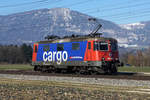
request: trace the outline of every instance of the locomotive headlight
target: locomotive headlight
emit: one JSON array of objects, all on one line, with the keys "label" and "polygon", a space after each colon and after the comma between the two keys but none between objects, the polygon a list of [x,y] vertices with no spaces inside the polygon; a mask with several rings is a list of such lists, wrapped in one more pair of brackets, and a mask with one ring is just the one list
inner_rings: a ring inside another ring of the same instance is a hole
[{"label": "locomotive headlight", "polygon": [[115,60],[120,60],[117,58],[115,58]]},{"label": "locomotive headlight", "polygon": [[105,58],[103,56],[102,61],[105,61]]},{"label": "locomotive headlight", "polygon": [[106,59],[111,60],[113,59],[108,57],[108,58]]}]

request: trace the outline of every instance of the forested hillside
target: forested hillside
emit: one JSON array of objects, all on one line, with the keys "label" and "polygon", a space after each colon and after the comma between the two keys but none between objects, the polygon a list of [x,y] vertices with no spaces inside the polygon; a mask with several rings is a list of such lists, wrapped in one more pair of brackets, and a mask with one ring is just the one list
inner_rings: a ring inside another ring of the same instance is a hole
[{"label": "forested hillside", "polygon": [[0,45],[0,63],[3,64],[17,64],[15,63],[20,64],[22,64],[31,63],[32,55],[32,47],[29,45],[23,44],[20,46],[15,45],[11,45],[3,46],[5,45]]}]

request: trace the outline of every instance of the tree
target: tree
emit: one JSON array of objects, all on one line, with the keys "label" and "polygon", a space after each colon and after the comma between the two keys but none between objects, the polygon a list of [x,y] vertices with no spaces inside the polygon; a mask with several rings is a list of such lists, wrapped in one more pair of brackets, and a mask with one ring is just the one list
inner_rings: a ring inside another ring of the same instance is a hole
[{"label": "tree", "polygon": [[22,63],[20,64],[25,63],[30,63],[32,58],[32,47],[29,45],[24,44],[20,46],[14,45],[16,46],[12,45],[8,45],[4,46],[0,45],[0,63],[11,63],[9,64]]},{"label": "tree", "polygon": [[32,47],[29,45],[28,45],[25,44],[21,45],[21,50],[23,55],[25,59],[25,61],[23,62],[27,63],[31,62],[32,56]]},{"label": "tree", "polygon": [[136,65],[136,59],[135,61],[136,57],[132,54],[128,54],[128,56],[127,60],[128,64],[132,65]]}]

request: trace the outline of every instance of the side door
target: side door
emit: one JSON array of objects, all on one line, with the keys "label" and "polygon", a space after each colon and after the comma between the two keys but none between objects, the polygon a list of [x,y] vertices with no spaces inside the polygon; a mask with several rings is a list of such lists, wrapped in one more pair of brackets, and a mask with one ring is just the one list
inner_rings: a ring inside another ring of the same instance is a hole
[{"label": "side door", "polygon": [[92,59],[92,42],[90,41],[88,41],[87,52],[87,61],[91,61]]}]

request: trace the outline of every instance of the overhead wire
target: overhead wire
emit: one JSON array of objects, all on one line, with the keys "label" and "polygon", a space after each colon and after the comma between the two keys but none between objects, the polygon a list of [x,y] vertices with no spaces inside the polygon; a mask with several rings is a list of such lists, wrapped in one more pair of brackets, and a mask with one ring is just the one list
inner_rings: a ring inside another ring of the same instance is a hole
[{"label": "overhead wire", "polygon": [[[117,4],[116,3],[113,3],[113,4],[105,4],[105,5],[100,5],[101,8],[104,8],[104,7],[113,7],[117,5],[122,5],[122,4],[125,4],[126,2],[117,3]],[[83,13],[84,11],[90,11],[96,8],[88,8],[88,9],[83,10]],[[132,3],[133,1],[132,2],[130,1],[129,3]],[[97,8],[96,9],[97,9]]]},{"label": "overhead wire", "polygon": [[127,15],[127,16],[131,14],[144,13],[150,13],[150,10],[146,10],[149,9],[150,9],[150,8],[143,8],[145,9],[141,9],[137,11],[138,10],[131,11],[120,13],[112,14],[100,16],[98,17],[111,17],[112,18],[119,17]]},{"label": "overhead wire", "polygon": [[150,3],[150,2],[143,2],[145,3],[137,4],[127,5],[125,6],[115,7],[103,9],[99,9],[99,8],[96,10],[90,11],[85,13],[94,13],[102,11],[102,12],[106,11],[110,11],[123,9],[130,8],[134,7],[141,6],[149,5]]},{"label": "overhead wire", "polygon": [[59,7],[73,7],[74,6],[84,4],[92,1],[94,0],[84,0],[86,1],[82,1],[70,4],[61,6]]},{"label": "overhead wire", "polygon": [[[97,17],[99,18],[103,18],[104,16],[104,20],[105,19],[109,18],[114,19],[112,18],[117,19],[121,19],[119,20],[124,19],[126,19],[140,17],[144,17],[146,15],[149,15],[150,11],[148,9],[150,8],[145,8],[147,9],[142,9],[142,11],[140,10],[140,12],[139,11],[139,10],[133,11],[129,10],[131,11],[119,13],[114,14],[110,14],[101,16],[101,15]],[[95,12],[99,13],[100,11],[105,13],[105,11],[113,11],[120,10],[128,8],[128,9],[131,8],[142,7],[150,4],[150,2],[145,2],[143,3],[133,4],[120,6],[118,7],[106,8],[98,9],[93,11],[89,11],[86,13],[92,14],[93,13],[97,13]],[[139,17],[139,12],[140,14],[141,13],[145,14],[142,16],[141,14]]]},{"label": "overhead wire", "polygon": [[146,16],[150,15],[150,13],[142,13],[138,15],[126,16],[128,17],[124,16],[126,17],[117,18],[118,20],[127,19],[125,20],[133,18],[137,17],[135,18],[140,17],[148,17]]},{"label": "overhead wire", "polygon": [[[103,12],[108,11],[113,11],[115,10],[128,8],[135,7],[144,6],[149,4],[150,2],[143,2],[145,3],[132,4],[128,5],[124,5],[120,6],[122,4],[119,4],[119,7],[115,7],[110,5],[110,8],[101,8],[103,9],[98,8],[97,10],[90,11],[93,9],[90,10],[89,8],[88,12],[85,12],[90,14],[95,13],[97,13],[101,11]],[[0,7],[1,8],[16,7],[21,6],[34,4],[39,3],[49,3],[49,0],[40,0],[38,1],[24,3],[16,4],[9,5],[1,6]],[[118,19],[123,17],[124,18],[124,15],[128,15],[126,16],[125,17],[130,17],[133,15],[129,15],[131,12],[131,11],[128,12],[120,13],[109,15],[97,16],[100,17],[105,17],[109,18],[109,17]],[[85,1],[80,1],[75,3],[63,5],[59,7],[71,7],[87,3],[87,2],[91,2],[91,0],[83,0]],[[61,0],[54,0],[56,1],[51,1],[55,3],[58,2],[63,1]],[[150,11],[142,11],[144,12],[140,12],[143,13],[147,13]]]},{"label": "overhead wire", "polygon": [[0,6],[0,8],[8,8],[21,6],[33,4],[38,3],[42,3],[47,1],[49,0],[41,0],[32,2],[21,3],[8,5]]},{"label": "overhead wire", "polygon": [[[0,6],[0,8],[8,8],[22,6],[29,5],[37,3],[49,3],[49,0],[41,0],[32,2],[21,3],[8,5]],[[91,0],[84,0],[86,1],[81,1],[79,2],[66,5],[60,6],[58,7],[67,7],[65,6],[71,7],[69,6],[73,7],[72,6],[80,5],[86,3],[91,2]],[[50,5],[52,2],[54,3],[59,2],[64,0],[53,0],[53,1],[51,1]]]},{"label": "overhead wire", "polygon": [[[129,20],[129,19],[135,19],[135,18],[137,19],[142,17],[147,17],[150,16],[150,12],[149,11],[146,11],[142,13],[134,14],[133,15],[123,16],[122,17],[115,17],[115,18],[111,18],[110,16],[109,18],[105,17],[101,19],[110,20],[114,22],[118,22],[118,21],[125,21],[125,20]],[[111,18],[111,19],[110,19]],[[131,22],[130,23],[131,23]]]}]

